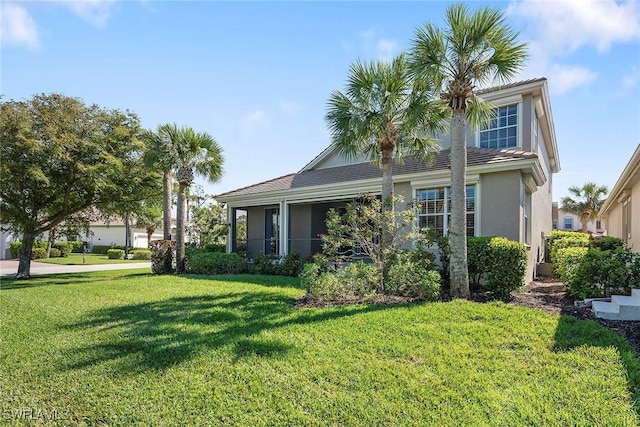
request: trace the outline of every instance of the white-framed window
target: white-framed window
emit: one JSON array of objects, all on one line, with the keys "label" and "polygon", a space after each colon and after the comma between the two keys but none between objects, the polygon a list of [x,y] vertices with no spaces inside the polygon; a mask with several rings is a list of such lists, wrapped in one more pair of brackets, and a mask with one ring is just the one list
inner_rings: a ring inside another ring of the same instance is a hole
[{"label": "white-framed window", "polygon": [[596,220],[596,228],[597,230],[601,230],[602,228],[602,224],[600,220]]},{"label": "white-framed window", "polygon": [[[421,228],[428,228],[436,233],[436,235],[447,235],[451,216],[450,206],[451,202],[450,187],[441,187],[439,188],[433,188],[417,190],[417,201],[419,206],[418,217],[418,226]],[[467,236],[475,236],[475,208],[476,204],[475,195],[475,185],[468,185],[466,188],[466,210]]]},{"label": "white-framed window", "polygon": [[571,217],[565,217],[564,220],[564,230],[573,230],[573,218]]},{"label": "white-framed window", "polygon": [[495,115],[488,125],[484,126],[480,131],[479,136],[479,146],[482,148],[491,148],[496,149],[513,148],[518,146],[518,103],[495,108]]}]

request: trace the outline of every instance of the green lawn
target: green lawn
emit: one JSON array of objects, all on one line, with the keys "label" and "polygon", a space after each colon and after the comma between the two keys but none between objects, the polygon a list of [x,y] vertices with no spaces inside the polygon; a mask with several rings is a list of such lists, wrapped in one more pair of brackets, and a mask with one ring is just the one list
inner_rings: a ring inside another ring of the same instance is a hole
[{"label": "green lawn", "polygon": [[83,255],[81,254],[72,253],[67,257],[50,258],[42,259],[38,259],[35,261],[46,263],[64,265],[84,265],[109,264],[132,263],[149,262],[149,260],[134,260],[112,259],[108,259],[107,255],[93,254],[87,254],[85,262],[83,262]]},{"label": "green lawn", "polygon": [[26,417],[56,415],[65,424],[108,425],[350,425],[521,426],[593,425],[640,426],[635,398],[638,394],[640,363],[624,340],[598,324],[503,304],[480,304],[462,301],[394,306],[366,305],[316,309],[295,309],[290,302],[302,293],[296,279],[257,276],[199,277],[151,276],[140,270],[36,277],[28,281],[2,280],[0,294],[0,405],[4,423],[24,425]]}]

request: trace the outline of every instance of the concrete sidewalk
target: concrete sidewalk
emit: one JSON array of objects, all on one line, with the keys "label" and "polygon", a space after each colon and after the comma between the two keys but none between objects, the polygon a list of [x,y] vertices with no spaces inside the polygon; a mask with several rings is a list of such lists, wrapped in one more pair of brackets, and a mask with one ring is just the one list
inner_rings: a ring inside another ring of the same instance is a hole
[{"label": "concrete sidewalk", "polygon": [[[151,268],[151,262],[115,264],[85,265],[61,265],[36,262],[32,261],[30,271],[32,276],[35,275],[56,274],[75,273],[96,271],[115,270],[132,269]],[[18,265],[18,260],[0,260],[0,277],[7,278],[13,277],[17,273]]]}]

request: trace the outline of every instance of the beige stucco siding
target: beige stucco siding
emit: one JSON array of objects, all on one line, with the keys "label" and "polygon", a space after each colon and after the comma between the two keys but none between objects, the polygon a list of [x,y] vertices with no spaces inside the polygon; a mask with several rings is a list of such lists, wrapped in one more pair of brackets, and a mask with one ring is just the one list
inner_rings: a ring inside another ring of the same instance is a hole
[{"label": "beige stucco siding", "polygon": [[609,211],[607,221],[607,229],[608,235],[626,240],[627,246],[635,252],[640,252],[640,179],[630,189],[625,190],[630,192],[631,203],[630,238],[626,239],[628,236],[623,236],[623,198],[621,197],[619,203],[618,201],[613,205]]},{"label": "beige stucco siding", "polygon": [[501,173],[483,174],[480,178],[480,225],[479,236],[502,236],[511,240],[520,241],[521,208],[519,203],[513,202],[521,199],[521,179],[519,170]]}]

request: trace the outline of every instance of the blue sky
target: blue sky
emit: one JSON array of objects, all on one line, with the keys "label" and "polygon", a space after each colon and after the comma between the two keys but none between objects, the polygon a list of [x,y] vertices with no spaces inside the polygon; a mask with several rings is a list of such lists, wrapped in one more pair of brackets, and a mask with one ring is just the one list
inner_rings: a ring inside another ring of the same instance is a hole
[{"label": "blue sky", "polygon": [[[143,126],[151,129],[162,123],[173,122],[212,134],[224,149],[225,175],[219,183],[206,185],[207,192],[216,194],[297,171],[330,144],[324,118],[327,99],[332,91],[343,89],[350,64],[356,60],[387,60],[409,47],[416,28],[428,21],[438,24],[443,20],[447,2],[182,2],[93,0],[76,2],[58,1],[2,1],[0,93],[7,99],[26,99],[37,93],[59,92],[110,108],[129,109],[139,115]],[[518,79],[548,77],[562,171],[554,177],[554,201],[566,195],[568,187],[592,181],[612,187],[640,141],[640,4],[636,1],[587,0],[525,1],[512,2],[469,2],[472,8],[488,4],[504,9],[511,25],[521,31],[521,39],[530,45],[530,60]]]}]

